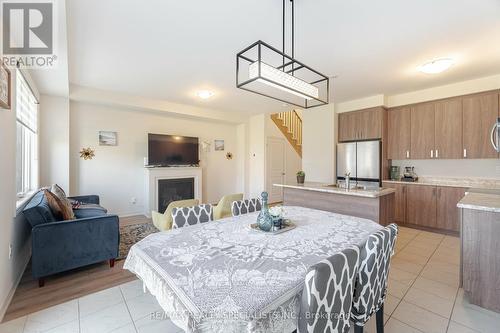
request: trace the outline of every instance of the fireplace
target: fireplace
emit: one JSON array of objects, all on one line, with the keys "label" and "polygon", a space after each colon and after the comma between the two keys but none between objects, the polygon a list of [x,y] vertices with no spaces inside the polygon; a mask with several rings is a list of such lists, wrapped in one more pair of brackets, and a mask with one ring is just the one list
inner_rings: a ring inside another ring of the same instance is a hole
[{"label": "fireplace", "polygon": [[162,179],[158,180],[158,211],[162,213],[166,210],[167,206],[173,201],[183,200],[190,199],[194,199],[194,178],[181,178],[177,179]]}]

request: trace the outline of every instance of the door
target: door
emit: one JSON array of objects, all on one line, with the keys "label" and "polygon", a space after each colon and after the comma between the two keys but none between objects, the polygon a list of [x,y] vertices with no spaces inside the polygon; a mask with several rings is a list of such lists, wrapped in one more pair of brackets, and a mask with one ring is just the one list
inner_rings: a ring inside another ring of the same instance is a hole
[{"label": "door", "polygon": [[356,140],[358,135],[357,112],[349,112],[345,113],[339,113],[339,123],[338,130],[339,134],[338,141],[341,142],[348,141],[352,141]]},{"label": "door", "polygon": [[436,219],[436,208],[437,200],[436,198],[437,186],[416,185],[412,184],[406,186],[407,190],[407,223],[423,226],[437,228]]},{"label": "door", "polygon": [[411,159],[429,159],[434,158],[435,134],[435,103],[425,103],[413,106],[411,110]]},{"label": "door", "polygon": [[469,96],[463,98],[463,157],[472,159],[487,158],[497,158],[498,154],[491,145],[490,138],[491,129],[499,115],[499,100],[498,93],[488,93]]},{"label": "door", "polygon": [[350,143],[339,143],[337,146],[337,170],[336,174],[338,179],[344,179],[346,173],[350,173],[350,177],[356,177],[356,142]]},{"label": "door", "polygon": [[395,160],[401,160],[410,158],[410,147],[411,107],[399,107],[401,108],[390,109],[388,112],[388,159]]},{"label": "door", "polygon": [[354,175],[357,179],[366,180],[380,180],[381,174],[380,172],[381,142],[378,140],[374,141],[363,141],[357,142],[356,153],[357,160],[356,163],[356,174]]},{"label": "door", "polygon": [[273,138],[269,137],[267,140],[266,159],[266,185],[269,196],[269,203],[283,202],[283,188],[274,186],[272,184],[284,184],[285,178],[285,140],[280,138]]},{"label": "door", "polygon": [[459,209],[456,204],[463,198],[465,194],[465,188],[445,187],[437,187],[437,228],[459,232]]},{"label": "door", "polygon": [[438,102],[435,105],[435,158],[446,159],[461,159],[463,143],[462,139],[463,129],[462,101],[461,97],[456,99],[451,99]]},{"label": "door", "polygon": [[391,183],[385,183],[384,181],[383,185],[384,187],[393,188],[396,190],[395,195],[395,211],[394,216],[395,222],[406,223],[406,207],[407,203],[406,196],[407,186],[403,184]]}]

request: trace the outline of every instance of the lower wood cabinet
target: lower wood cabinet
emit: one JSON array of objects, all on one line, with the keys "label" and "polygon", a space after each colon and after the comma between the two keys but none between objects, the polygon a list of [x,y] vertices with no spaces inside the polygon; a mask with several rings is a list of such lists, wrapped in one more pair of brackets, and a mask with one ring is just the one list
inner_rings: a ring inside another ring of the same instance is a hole
[{"label": "lower wood cabinet", "polygon": [[395,210],[394,214],[396,223],[407,224],[453,232],[459,232],[459,211],[456,204],[462,199],[465,194],[466,188],[409,184],[393,183],[388,183],[384,182],[382,186],[395,189]]}]

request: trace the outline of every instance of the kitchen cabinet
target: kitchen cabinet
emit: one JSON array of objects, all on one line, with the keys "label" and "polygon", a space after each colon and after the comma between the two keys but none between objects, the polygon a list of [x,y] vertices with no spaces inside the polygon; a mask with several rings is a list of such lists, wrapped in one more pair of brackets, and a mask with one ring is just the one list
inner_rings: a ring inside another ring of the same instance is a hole
[{"label": "kitchen cabinet", "polygon": [[388,111],[388,154],[387,158],[396,160],[409,159],[410,157],[410,141],[411,107],[400,107],[399,108],[395,108]]},{"label": "kitchen cabinet", "polygon": [[406,217],[406,207],[407,203],[406,196],[407,186],[403,184],[393,183],[384,183],[383,187],[393,188],[396,190],[394,203],[395,205],[394,218],[395,222],[405,223]]},{"label": "kitchen cabinet", "polygon": [[472,159],[477,158],[498,158],[498,154],[491,145],[490,138],[490,132],[492,127],[499,115],[499,96],[498,92],[485,93],[467,96],[463,98],[463,157]]},{"label": "kitchen cabinet", "polygon": [[463,123],[462,100],[461,98],[455,98],[436,102],[435,105],[435,145],[434,158],[445,159],[458,159],[462,158],[463,150]]},{"label": "kitchen cabinet", "polygon": [[410,131],[411,143],[411,159],[425,159],[434,158],[435,134],[435,103],[423,103],[415,105],[411,109],[411,127]]},{"label": "kitchen cabinet", "polygon": [[361,140],[378,139],[382,138],[383,128],[383,122],[385,109],[382,107],[377,107],[358,111],[340,113],[338,121],[339,122],[338,129],[339,134],[338,138],[339,142]]},{"label": "kitchen cabinet", "polygon": [[447,230],[458,232],[459,230],[459,209],[457,208],[457,204],[465,195],[465,188],[451,187],[437,187],[437,228]]},{"label": "kitchen cabinet", "polygon": [[437,186],[417,185],[411,184],[413,185],[407,185],[407,214],[406,223],[427,227],[437,228],[437,199],[436,201],[437,190]]}]

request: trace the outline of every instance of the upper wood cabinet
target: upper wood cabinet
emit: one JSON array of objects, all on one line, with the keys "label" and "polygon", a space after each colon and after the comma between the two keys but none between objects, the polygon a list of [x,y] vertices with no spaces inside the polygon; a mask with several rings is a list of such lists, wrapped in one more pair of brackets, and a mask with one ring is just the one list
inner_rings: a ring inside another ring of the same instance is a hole
[{"label": "upper wood cabinet", "polygon": [[342,113],[339,114],[338,137],[339,142],[360,140],[377,139],[382,138],[383,128],[383,122],[385,109],[381,107],[367,109],[358,111]]},{"label": "upper wood cabinet", "polygon": [[497,158],[498,154],[491,145],[490,138],[490,132],[492,127],[499,115],[499,96],[498,92],[485,93],[463,97],[463,158]]},{"label": "upper wood cabinet", "polygon": [[388,112],[388,159],[401,160],[410,158],[410,142],[411,107],[400,107],[398,108],[390,109]]},{"label": "upper wood cabinet", "polygon": [[462,98],[456,98],[435,102],[435,147],[434,158],[447,159],[461,159],[463,152],[463,134]]},{"label": "upper wood cabinet", "polygon": [[411,159],[425,159],[434,158],[435,132],[435,103],[424,103],[422,104],[417,104],[411,108]]}]

